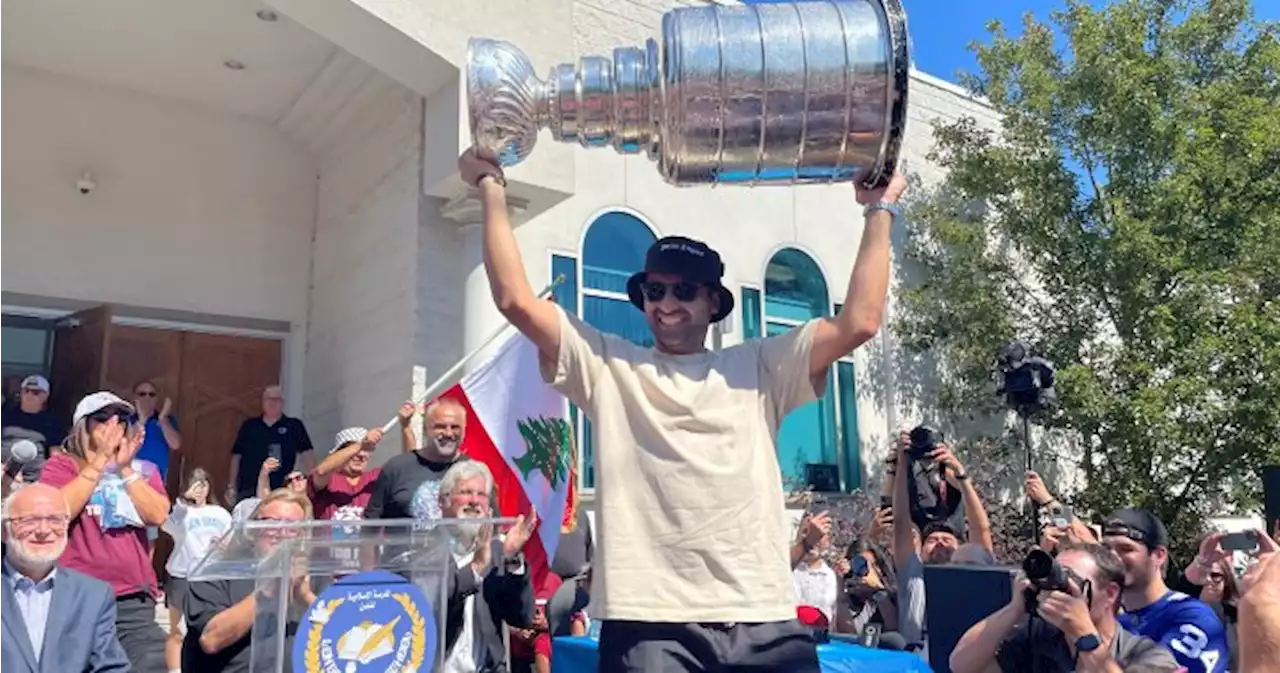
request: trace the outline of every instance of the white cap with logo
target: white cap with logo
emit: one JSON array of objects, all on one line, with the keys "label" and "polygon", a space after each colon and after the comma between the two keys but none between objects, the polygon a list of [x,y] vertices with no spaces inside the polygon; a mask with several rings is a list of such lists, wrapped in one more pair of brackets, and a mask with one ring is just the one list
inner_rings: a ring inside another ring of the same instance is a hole
[{"label": "white cap with logo", "polygon": [[108,407],[117,406],[127,409],[130,413],[134,413],[134,406],[115,394],[105,391],[99,391],[86,396],[75,407],[72,423],[77,423],[84,418]]},{"label": "white cap with logo", "polygon": [[38,375],[31,375],[22,380],[21,388],[25,390],[38,390],[46,393],[50,391],[50,383],[44,376]]}]

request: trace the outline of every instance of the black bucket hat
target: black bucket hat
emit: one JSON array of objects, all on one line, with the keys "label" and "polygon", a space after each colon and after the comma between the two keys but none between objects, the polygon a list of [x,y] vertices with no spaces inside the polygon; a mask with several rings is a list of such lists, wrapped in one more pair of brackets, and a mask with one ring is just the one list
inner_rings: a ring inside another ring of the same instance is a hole
[{"label": "black bucket hat", "polygon": [[626,285],[628,297],[633,305],[643,311],[645,298],[642,286],[650,272],[677,275],[687,282],[705,285],[719,297],[718,309],[710,318],[713,323],[721,321],[731,313],[735,304],[733,294],[720,283],[724,273],[724,266],[718,253],[701,241],[679,236],[669,236],[658,240],[647,250],[644,270],[631,276]]}]

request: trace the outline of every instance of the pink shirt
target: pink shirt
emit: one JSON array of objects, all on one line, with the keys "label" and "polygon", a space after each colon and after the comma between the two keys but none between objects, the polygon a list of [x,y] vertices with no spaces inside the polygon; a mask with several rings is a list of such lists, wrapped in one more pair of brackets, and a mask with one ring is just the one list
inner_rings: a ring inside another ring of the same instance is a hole
[{"label": "pink shirt", "polygon": [[312,481],[308,480],[308,494],[312,502],[316,520],[356,520],[363,519],[363,512],[371,497],[373,486],[380,472],[380,468],[374,468],[363,473],[360,478],[353,486],[344,474],[336,473],[331,475],[325,487],[317,489]]},{"label": "pink shirt", "polygon": [[[136,519],[137,514],[117,474],[104,473],[83,511],[70,522],[66,549],[59,560],[59,564],[111,584],[117,596],[146,592],[157,596],[157,580],[149,558],[146,528]],[[56,453],[45,463],[40,482],[60,489],[76,479],[79,469],[74,458],[64,453]],[[155,465],[145,461],[135,461],[135,468],[153,489],[160,493],[166,493]]]}]

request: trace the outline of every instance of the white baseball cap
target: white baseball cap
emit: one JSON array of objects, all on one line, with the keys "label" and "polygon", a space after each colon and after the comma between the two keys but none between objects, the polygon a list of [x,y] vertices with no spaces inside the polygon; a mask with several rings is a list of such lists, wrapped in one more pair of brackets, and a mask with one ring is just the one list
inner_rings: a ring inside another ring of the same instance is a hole
[{"label": "white baseball cap", "polygon": [[330,452],[330,454],[353,442],[361,442],[367,434],[367,430],[362,427],[349,427],[338,432],[335,436],[333,447]]},{"label": "white baseball cap", "polygon": [[86,396],[76,405],[73,416],[73,424],[77,423],[82,419],[103,409],[114,406],[120,406],[132,413],[135,411],[133,405],[113,393],[105,391],[99,391]]},{"label": "white baseball cap", "polygon": [[50,392],[50,383],[46,378],[40,375],[32,375],[25,378],[21,384],[21,389],[32,389],[46,392]]}]

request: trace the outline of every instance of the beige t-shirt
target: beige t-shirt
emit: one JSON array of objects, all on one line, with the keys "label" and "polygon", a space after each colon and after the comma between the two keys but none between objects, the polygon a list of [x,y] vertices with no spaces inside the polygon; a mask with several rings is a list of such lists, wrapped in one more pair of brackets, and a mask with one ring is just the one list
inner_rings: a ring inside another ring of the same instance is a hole
[{"label": "beige t-shirt", "polygon": [[592,604],[598,618],[658,622],[763,622],[796,619],[796,606],[789,559],[789,536],[775,439],[780,422],[790,410],[817,398],[809,374],[814,321],[780,336],[751,341],[722,350],[689,355],[664,354],[603,333],[562,312],[558,363],[542,362],[543,377],[581,409],[592,422],[596,466],[598,558],[593,576]]}]

